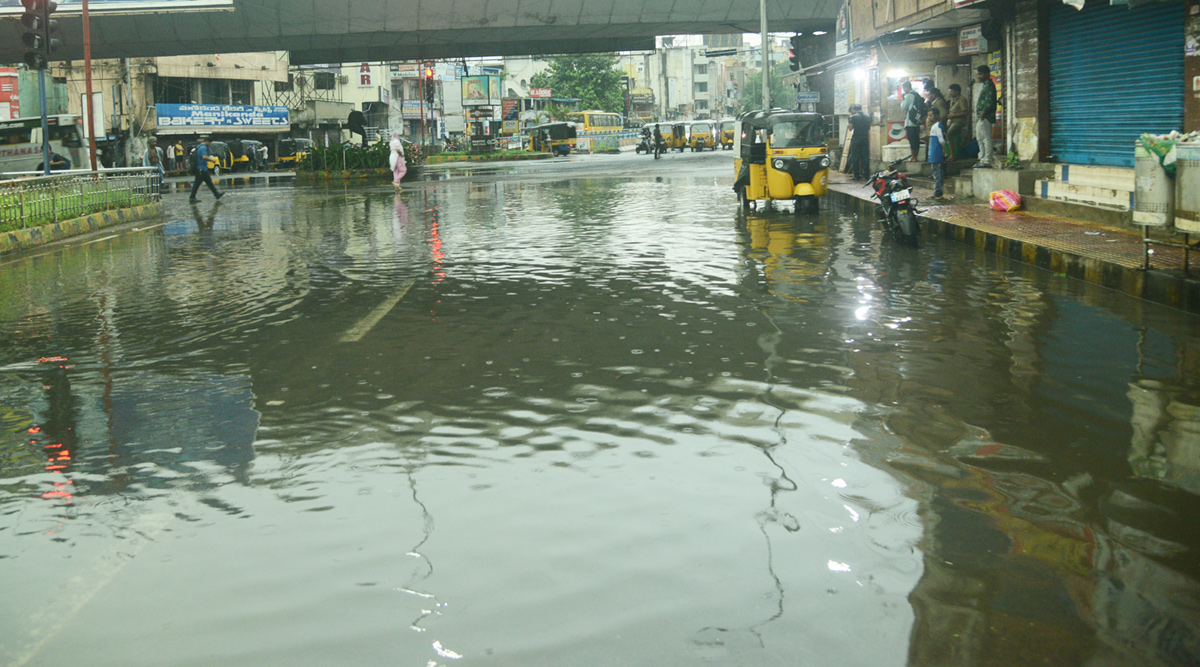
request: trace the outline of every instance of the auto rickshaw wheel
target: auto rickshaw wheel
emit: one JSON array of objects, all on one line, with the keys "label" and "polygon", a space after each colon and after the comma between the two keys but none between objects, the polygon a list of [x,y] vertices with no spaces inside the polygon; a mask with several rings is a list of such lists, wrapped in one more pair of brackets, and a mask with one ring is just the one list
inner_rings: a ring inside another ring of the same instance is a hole
[{"label": "auto rickshaw wheel", "polygon": [[750,201],[747,196],[747,191],[745,186],[738,191],[738,199],[742,210],[750,210]]}]

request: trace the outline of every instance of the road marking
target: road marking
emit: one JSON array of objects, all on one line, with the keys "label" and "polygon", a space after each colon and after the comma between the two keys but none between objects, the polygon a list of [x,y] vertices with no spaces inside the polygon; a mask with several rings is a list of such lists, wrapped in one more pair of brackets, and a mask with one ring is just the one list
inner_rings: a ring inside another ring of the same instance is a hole
[{"label": "road marking", "polygon": [[88,245],[115,238],[119,235],[114,234],[82,243],[79,245]]},{"label": "road marking", "polygon": [[137,517],[120,543],[111,551],[103,553],[69,579],[56,585],[61,595],[42,602],[41,608],[31,615],[31,624],[39,629],[30,636],[29,643],[17,649],[14,661],[10,663],[11,667],[20,667],[37,657],[44,645],[63,631],[69,621],[120,573],[138,554],[158,537],[174,517],[167,514],[155,513]]},{"label": "road marking", "polygon": [[412,279],[404,283],[398,291],[382,303],[340,337],[339,342],[357,342],[386,316],[414,285],[416,281]]}]

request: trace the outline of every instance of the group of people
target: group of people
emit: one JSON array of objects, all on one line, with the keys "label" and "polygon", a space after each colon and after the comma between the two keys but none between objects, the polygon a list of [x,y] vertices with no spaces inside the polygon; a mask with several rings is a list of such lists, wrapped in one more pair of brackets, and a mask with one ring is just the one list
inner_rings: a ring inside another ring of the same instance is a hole
[{"label": "group of people", "polygon": [[[927,160],[931,165],[935,182],[934,200],[943,198],[945,162],[960,159],[964,156],[972,127],[978,146],[978,160],[973,168],[990,168],[994,159],[992,129],[998,105],[997,91],[988,66],[979,64],[974,77],[980,86],[973,111],[959,84],[951,84],[948,88],[949,96],[944,96],[931,79],[924,79],[922,95],[915,92],[911,82],[901,84],[901,107],[905,120],[905,134],[911,150],[910,160],[918,160],[922,133],[928,136]],[[849,166],[856,179],[867,179],[869,170],[869,135],[872,121],[860,104],[850,106],[849,125],[853,132],[849,148]]]}]

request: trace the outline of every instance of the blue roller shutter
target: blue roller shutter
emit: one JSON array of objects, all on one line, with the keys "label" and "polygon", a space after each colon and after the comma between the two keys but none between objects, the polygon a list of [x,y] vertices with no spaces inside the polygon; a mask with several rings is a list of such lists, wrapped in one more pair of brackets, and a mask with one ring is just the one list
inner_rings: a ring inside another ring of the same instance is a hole
[{"label": "blue roller shutter", "polygon": [[1051,151],[1059,162],[1134,167],[1133,143],[1142,132],[1162,133],[1182,129],[1184,110],[1184,3],[1177,1],[1146,4],[1135,9],[1111,5],[1105,0],[1089,0],[1081,11],[1055,1],[1050,9],[1049,28]]}]

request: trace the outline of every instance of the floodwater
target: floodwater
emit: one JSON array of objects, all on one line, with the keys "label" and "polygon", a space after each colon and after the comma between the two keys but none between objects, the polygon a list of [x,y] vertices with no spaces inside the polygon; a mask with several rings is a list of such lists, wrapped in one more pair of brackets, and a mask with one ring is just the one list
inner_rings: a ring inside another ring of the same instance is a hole
[{"label": "floodwater", "polygon": [[677,175],[504,175],[417,183],[395,199],[390,188],[238,190],[193,207],[171,196],[165,221],[0,262],[0,664],[15,665],[758,665],[1187,665],[1200,660],[1200,319],[931,237],[918,251],[883,243],[876,225],[838,209],[799,218],[784,210],[739,216],[724,166]]}]

